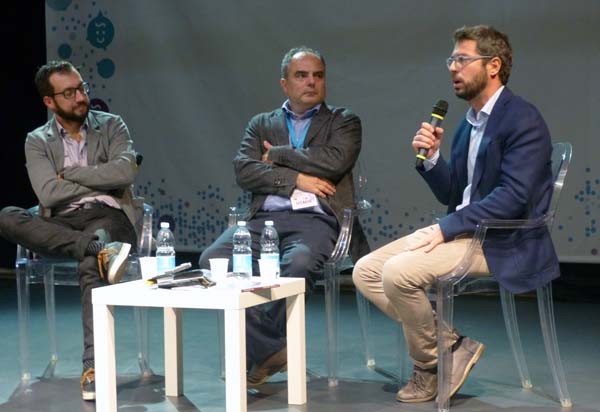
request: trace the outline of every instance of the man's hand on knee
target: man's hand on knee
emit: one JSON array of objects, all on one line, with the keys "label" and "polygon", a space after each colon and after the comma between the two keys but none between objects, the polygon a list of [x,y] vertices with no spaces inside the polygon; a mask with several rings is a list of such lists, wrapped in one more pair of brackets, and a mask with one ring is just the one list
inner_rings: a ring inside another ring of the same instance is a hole
[{"label": "man's hand on knee", "polygon": [[420,231],[422,235],[420,239],[415,243],[406,248],[407,250],[412,251],[423,248],[424,253],[428,253],[432,250],[438,245],[444,242],[444,237],[439,224],[436,224],[425,228]]}]

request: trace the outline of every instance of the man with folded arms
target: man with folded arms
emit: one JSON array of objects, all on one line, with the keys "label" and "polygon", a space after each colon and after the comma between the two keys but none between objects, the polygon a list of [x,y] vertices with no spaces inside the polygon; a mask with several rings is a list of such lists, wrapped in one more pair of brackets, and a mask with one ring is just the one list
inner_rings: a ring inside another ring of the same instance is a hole
[{"label": "man with folded arms", "polygon": [[[282,59],[280,85],[287,98],[281,107],[267,113],[258,114],[250,120],[234,163],[236,178],[241,188],[252,193],[247,226],[252,236],[253,271],[258,274],[256,262],[260,251],[260,237],[265,221],[272,220],[278,232],[280,242],[281,276],[306,278],[309,292],[316,276],[330,255],[335,245],[344,208],[354,206],[352,170],[360,152],[362,131],[360,119],[348,109],[325,104],[326,88],[326,70],[324,57],[317,51],[304,46],[290,49]],[[272,375],[287,368],[287,356],[285,336],[285,302],[280,300],[267,307],[263,305],[246,310],[248,386],[255,387],[262,384]],[[235,227],[225,232],[200,256],[200,268],[209,268],[208,259],[214,257],[231,257],[232,237]]]},{"label": "man with folded arms", "polygon": [[136,245],[136,230],[141,229],[143,211],[141,199],[134,199],[131,186],[137,173],[136,157],[127,127],[120,117],[107,113],[90,110],[89,88],[73,65],[65,61],[51,61],[37,71],[35,82],[43,102],[54,114],[46,124],[29,133],[25,142],[26,166],[33,189],[39,201],[38,213],[16,207],[7,207],[0,211],[0,235],[5,238],[44,256],[73,258],[79,261],[79,280],[81,292],[83,332],[84,336],[83,371],[81,378],[81,392],[83,400],[95,400],[93,318],[91,295],[92,288],[119,281],[127,268],[127,258],[132,244]]}]

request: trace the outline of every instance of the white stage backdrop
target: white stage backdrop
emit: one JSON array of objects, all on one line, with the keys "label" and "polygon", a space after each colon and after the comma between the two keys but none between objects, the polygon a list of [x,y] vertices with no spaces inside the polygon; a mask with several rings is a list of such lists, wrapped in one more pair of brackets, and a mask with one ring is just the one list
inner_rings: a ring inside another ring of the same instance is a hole
[{"label": "white stage backdrop", "polygon": [[157,209],[157,219],[167,219],[174,224],[179,250],[200,251],[223,230],[228,206],[248,200],[235,185],[231,162],[247,122],[253,114],[278,107],[284,99],[278,84],[280,59],[290,47],[303,44],[320,49],[327,59],[328,103],[350,107],[363,119],[364,141],[361,157],[362,173],[369,178],[364,193],[374,206],[372,214],[362,219],[373,248],[430,222],[432,213],[441,209],[416,172],[410,141],[420,122],[428,119],[432,105],[439,98],[450,102],[444,151],[448,154],[451,133],[468,107],[454,96],[444,61],[452,49],[451,33],[458,26],[487,23],[509,33],[514,50],[514,65],[509,87],[541,108],[555,141],[569,140],[574,144],[574,155],[553,236],[562,261],[599,262],[598,221],[600,206],[600,167],[597,160],[600,146],[592,121],[600,105],[600,1],[537,1],[507,0],[503,2],[410,0],[403,1],[357,0],[285,2],[272,0],[203,0],[90,1],[46,0],[48,58],[67,58],[80,67],[83,77],[90,82],[94,106],[124,116],[138,151],[146,156],[136,189]]}]

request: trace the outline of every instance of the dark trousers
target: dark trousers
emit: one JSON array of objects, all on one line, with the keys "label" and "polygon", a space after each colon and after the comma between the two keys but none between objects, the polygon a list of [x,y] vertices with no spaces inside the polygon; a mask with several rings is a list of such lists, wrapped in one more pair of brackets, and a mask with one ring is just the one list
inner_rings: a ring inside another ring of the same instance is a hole
[{"label": "dark trousers", "polygon": [[[257,259],[260,255],[260,236],[266,220],[273,220],[280,242],[281,276],[290,277],[304,277],[307,282],[307,294],[311,291],[316,276],[320,276],[324,262],[329,258],[336,242],[339,228],[335,217],[321,214],[286,211],[280,212],[259,212],[246,224],[252,236],[253,272],[256,276],[259,272]],[[248,368],[263,361],[271,355],[281,350],[286,344],[286,309],[285,300],[279,300],[271,303],[253,307],[246,310],[246,334],[247,362]],[[209,258],[226,257],[230,259],[228,270],[232,270],[232,238],[236,227],[228,229],[200,255],[199,268],[210,269]]]},{"label": "dark trousers", "polygon": [[0,236],[10,241],[21,245],[43,256],[52,257],[73,258],[79,261],[78,268],[82,307],[82,319],[84,339],[84,350],[82,359],[85,365],[93,365],[94,356],[93,315],[91,297],[91,289],[107,284],[100,280],[97,256],[85,256],[85,251],[89,243],[93,240],[98,240],[106,242],[117,241],[131,243],[134,248],[137,243],[135,231],[124,213],[120,210],[102,205],[96,205],[89,209],[79,209],[60,216],[45,218],[34,215],[28,210],[16,207],[7,207],[0,211]]}]

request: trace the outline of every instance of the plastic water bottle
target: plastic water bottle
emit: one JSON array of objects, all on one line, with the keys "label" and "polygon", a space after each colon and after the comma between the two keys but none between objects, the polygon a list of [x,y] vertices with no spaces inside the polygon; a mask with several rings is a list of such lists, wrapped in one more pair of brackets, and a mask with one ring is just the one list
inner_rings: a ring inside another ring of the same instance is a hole
[{"label": "plastic water bottle", "polygon": [[160,274],[167,270],[174,268],[176,266],[175,253],[175,241],[174,236],[170,229],[170,226],[168,222],[161,222],[159,231],[156,238],[156,243],[157,247],[156,251],[157,263],[157,268],[158,274]]},{"label": "plastic water bottle", "polygon": [[244,273],[248,277],[252,277],[252,252],[251,248],[252,240],[249,230],[247,229],[245,221],[239,221],[237,224],[237,228],[233,236],[233,272],[238,273]]},{"label": "plastic water bottle", "polygon": [[269,221],[265,221],[265,225],[262,231],[260,243],[261,247],[261,252],[260,256],[261,260],[268,260],[272,259],[276,261],[275,268],[276,266],[276,277],[279,277],[280,271],[279,237],[274,225],[273,221],[267,220]]}]

